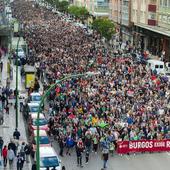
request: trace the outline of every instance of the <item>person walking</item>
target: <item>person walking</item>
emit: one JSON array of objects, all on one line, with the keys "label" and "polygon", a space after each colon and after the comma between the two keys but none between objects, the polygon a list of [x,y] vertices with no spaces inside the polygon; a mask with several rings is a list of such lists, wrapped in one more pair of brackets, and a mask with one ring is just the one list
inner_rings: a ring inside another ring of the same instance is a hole
[{"label": "person walking", "polygon": [[65,143],[62,137],[59,139],[59,144],[60,150],[59,155],[63,157],[64,145]]},{"label": "person walking", "polygon": [[20,136],[20,132],[16,129],[18,128],[16,128],[13,134],[13,137],[18,140],[19,140]]},{"label": "person walking", "polygon": [[14,151],[15,156],[16,156],[17,148],[16,144],[14,143],[13,139],[10,139],[10,143],[8,145],[8,150],[11,149]]},{"label": "person walking", "polygon": [[4,121],[4,116],[2,111],[0,111],[0,125],[3,125]]},{"label": "person walking", "polygon": [[105,148],[104,147],[102,152],[103,162],[103,167],[104,169],[108,167],[106,166],[107,164],[107,162],[109,158],[109,149]]},{"label": "person walking", "polygon": [[36,170],[36,161],[34,161],[34,163],[32,165],[32,169],[30,170]]},{"label": "person walking", "polygon": [[7,153],[7,157],[9,161],[10,170],[12,168],[13,162],[13,161],[15,157],[14,150],[13,152],[12,148],[9,148],[8,152]]},{"label": "person walking", "polygon": [[89,161],[89,152],[90,151],[86,150],[85,157],[86,161],[85,162],[87,165]]},{"label": "person walking", "polygon": [[62,166],[62,170],[66,170],[65,166]]},{"label": "person walking", "polygon": [[7,146],[5,145],[2,151],[3,163],[5,168],[7,165],[7,152],[8,154]]},{"label": "person walking", "polygon": [[9,105],[6,105],[6,109],[5,107],[6,111],[6,112],[9,116]]},{"label": "person walking", "polygon": [[26,159],[26,163],[29,163],[29,156],[31,152],[31,149],[29,145],[27,143],[24,148],[25,155]]},{"label": "person walking", "polygon": [[67,136],[69,137],[66,139],[66,146],[67,148],[66,155],[69,154],[71,156],[70,150],[72,150],[70,149],[74,147],[74,141],[72,137],[71,136]]},{"label": "person walking", "polygon": [[6,98],[4,94],[3,93],[1,97],[2,107],[2,113],[4,111]]},{"label": "person walking", "polygon": [[17,156],[17,170],[22,170],[23,168],[24,160],[23,156],[21,156],[20,152]]},{"label": "person walking", "polygon": [[80,138],[77,144],[76,150],[77,156],[77,166],[83,167],[82,164],[82,154],[84,147],[84,145],[82,139]]},{"label": "person walking", "polygon": [[2,156],[2,151],[4,142],[2,137],[0,137],[0,150]]}]

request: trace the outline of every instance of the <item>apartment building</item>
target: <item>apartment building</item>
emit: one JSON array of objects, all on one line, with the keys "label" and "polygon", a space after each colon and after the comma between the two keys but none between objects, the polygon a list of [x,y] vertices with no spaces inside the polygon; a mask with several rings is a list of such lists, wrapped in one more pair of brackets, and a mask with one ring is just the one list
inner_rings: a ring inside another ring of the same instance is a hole
[{"label": "apartment building", "polygon": [[110,11],[110,4],[109,0],[74,0],[74,5],[81,6],[85,6],[92,15],[96,17],[109,17]]},{"label": "apartment building", "polygon": [[8,39],[9,33],[9,29],[8,24],[6,18],[5,4],[5,0],[0,0],[0,46],[7,46]]},{"label": "apartment building", "polygon": [[148,50],[154,55],[160,55],[161,52],[165,51],[166,59],[166,60],[170,60],[170,8],[170,0],[132,0],[131,5],[131,20],[134,26],[133,27],[133,36],[134,44],[141,47],[143,49]]},{"label": "apartment building", "polygon": [[111,11],[110,15],[110,19],[112,19],[116,24],[117,22],[117,27],[121,35],[121,37],[124,41],[128,41],[128,40],[132,41],[132,36],[131,31],[132,33],[131,26],[131,0],[112,0]]}]

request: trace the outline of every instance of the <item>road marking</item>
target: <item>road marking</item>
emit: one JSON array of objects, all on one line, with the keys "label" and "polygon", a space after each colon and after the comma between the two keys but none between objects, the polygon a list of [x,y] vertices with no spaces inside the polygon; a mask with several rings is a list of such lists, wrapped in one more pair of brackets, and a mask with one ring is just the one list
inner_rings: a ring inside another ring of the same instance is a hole
[{"label": "road marking", "polygon": [[169,155],[170,157],[170,152],[166,152],[168,156]]},{"label": "road marking", "polygon": [[129,156],[125,155],[125,157],[129,160],[130,160]]}]

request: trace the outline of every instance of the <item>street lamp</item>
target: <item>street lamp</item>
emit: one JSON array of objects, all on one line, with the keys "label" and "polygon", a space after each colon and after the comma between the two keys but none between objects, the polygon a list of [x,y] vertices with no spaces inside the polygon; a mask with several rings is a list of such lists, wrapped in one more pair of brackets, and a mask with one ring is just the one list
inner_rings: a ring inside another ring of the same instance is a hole
[{"label": "street lamp", "polygon": [[[16,128],[18,128],[18,94],[19,96],[18,89],[18,51],[20,39],[20,33],[19,36],[17,43],[17,46],[16,51],[17,49],[16,56],[16,61],[15,59],[16,63],[15,62],[16,65],[16,91],[15,89],[16,93]],[[18,34],[19,30],[19,24],[20,23],[16,22],[14,24],[14,32],[17,32]]]},{"label": "street lamp", "polygon": [[50,91],[54,88],[55,88],[56,85],[59,84],[64,81],[69,79],[74,78],[86,76],[90,76],[97,75],[100,73],[90,72],[86,72],[86,73],[71,75],[65,77],[59,80],[55,80],[57,81],[53,84],[47,89],[40,102],[38,111],[37,116],[37,121],[36,119],[37,124],[37,128],[36,143],[37,146],[36,149],[37,147],[36,152],[36,166],[37,164],[36,169],[39,170],[40,170],[40,149],[39,151],[40,144],[39,129],[39,120],[41,109],[45,99],[48,95]]}]

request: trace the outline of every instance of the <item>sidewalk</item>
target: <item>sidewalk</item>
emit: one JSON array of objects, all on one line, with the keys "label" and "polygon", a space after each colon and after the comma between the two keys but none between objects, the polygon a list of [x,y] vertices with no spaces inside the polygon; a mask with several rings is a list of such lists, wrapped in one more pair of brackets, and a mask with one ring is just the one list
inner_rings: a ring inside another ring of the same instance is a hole
[{"label": "sidewalk", "polygon": [[[15,113],[14,104],[15,100],[13,99],[12,98],[9,102],[9,103],[13,103],[13,105],[10,105],[10,112],[8,116],[5,112],[4,115],[4,124],[0,126],[0,136],[2,136],[4,141],[4,145],[8,145],[10,138],[13,138],[13,133],[15,129]],[[20,138],[20,142],[21,144],[24,140],[27,144],[26,130],[25,129],[24,120],[22,114],[21,115],[19,111],[18,120],[18,130],[19,130],[21,134]],[[3,67],[1,83],[1,87],[6,86],[6,80],[8,75],[7,74],[7,64],[8,60],[7,57],[3,57],[2,62],[3,60]],[[14,65],[13,67],[13,80],[11,81],[10,88],[15,89],[15,85],[16,81],[15,82],[16,70]],[[18,76],[19,80],[18,87],[19,91],[24,91],[23,86],[21,82],[20,68],[19,67],[19,72]],[[31,168],[31,163],[26,163],[25,161],[24,165],[23,170],[30,170]],[[3,169],[7,170],[11,170],[8,166],[5,168],[4,169],[3,165],[0,165],[0,170],[4,170]],[[16,170],[16,159],[13,164],[12,170]]]}]

